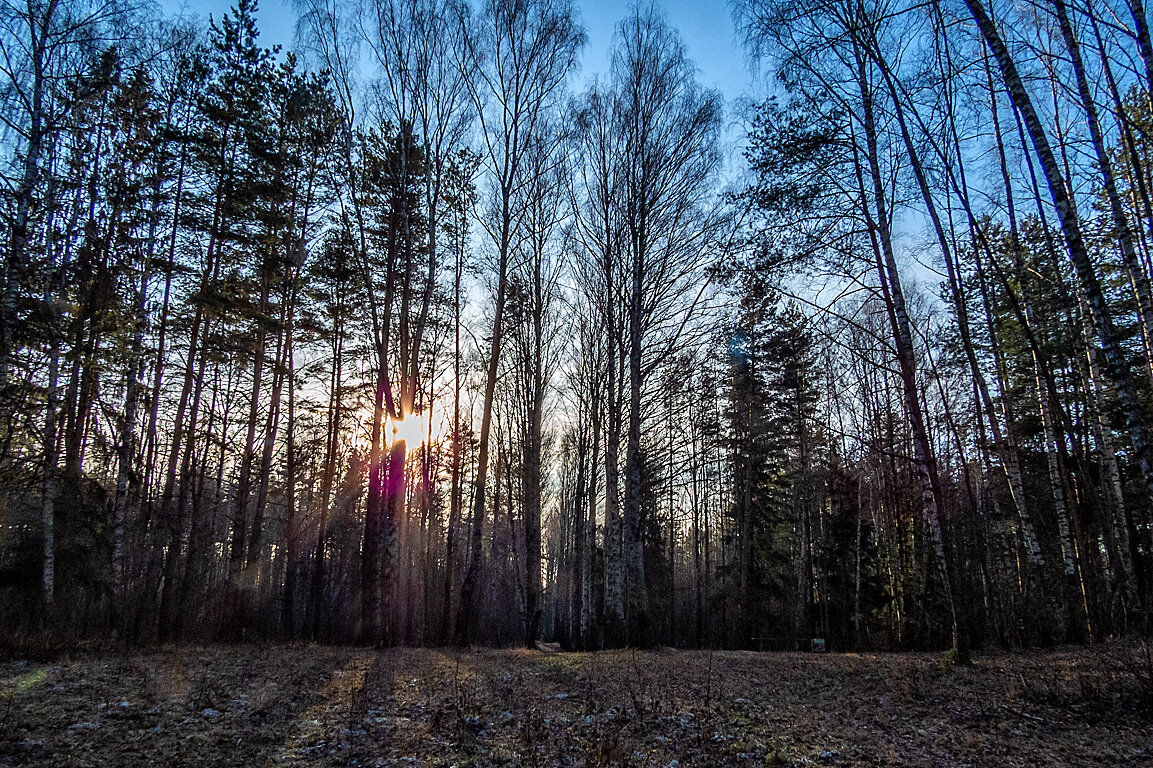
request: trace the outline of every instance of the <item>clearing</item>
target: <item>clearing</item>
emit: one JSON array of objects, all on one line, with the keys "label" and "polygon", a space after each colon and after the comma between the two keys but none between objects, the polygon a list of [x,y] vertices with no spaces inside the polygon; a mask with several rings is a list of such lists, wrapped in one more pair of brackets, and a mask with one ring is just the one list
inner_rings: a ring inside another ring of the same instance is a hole
[{"label": "clearing", "polygon": [[576,653],[510,650],[370,649],[300,645],[172,647],[126,654],[89,655],[52,663],[0,662],[0,766],[402,766],[736,766],[743,765],[916,766],[1153,766],[1153,679],[1146,645],[1119,642],[1084,648],[979,654],[974,667],[950,667],[939,654],[824,654],[676,651]]}]

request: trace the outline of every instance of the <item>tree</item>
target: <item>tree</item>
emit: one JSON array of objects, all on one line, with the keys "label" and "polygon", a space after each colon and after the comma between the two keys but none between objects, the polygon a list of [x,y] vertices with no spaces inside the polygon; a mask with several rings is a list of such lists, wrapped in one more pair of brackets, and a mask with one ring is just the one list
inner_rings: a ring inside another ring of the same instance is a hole
[{"label": "tree", "polygon": [[614,75],[624,111],[624,220],[629,277],[628,310],[629,389],[624,514],[624,546],[630,643],[648,644],[647,594],[641,543],[640,473],[642,391],[652,363],[644,364],[646,346],[655,343],[675,347],[681,330],[697,310],[707,255],[721,223],[709,200],[721,157],[716,150],[722,112],[719,95],[701,89],[693,77],[693,68],[676,36],[653,5],[643,10],[639,6],[621,26],[622,45],[614,58]]},{"label": "tree", "polygon": [[465,26],[461,66],[479,74],[471,90],[484,142],[483,161],[491,182],[492,218],[480,220],[495,249],[494,313],[483,400],[471,518],[470,556],[461,589],[455,632],[458,643],[467,644],[471,636],[480,566],[492,411],[504,331],[504,316],[514,243],[525,234],[518,231],[515,207],[526,151],[542,128],[548,109],[559,101],[566,78],[586,37],[575,20],[574,7],[565,0],[530,0],[526,2],[488,0],[475,21],[464,7],[459,12],[459,23]]}]

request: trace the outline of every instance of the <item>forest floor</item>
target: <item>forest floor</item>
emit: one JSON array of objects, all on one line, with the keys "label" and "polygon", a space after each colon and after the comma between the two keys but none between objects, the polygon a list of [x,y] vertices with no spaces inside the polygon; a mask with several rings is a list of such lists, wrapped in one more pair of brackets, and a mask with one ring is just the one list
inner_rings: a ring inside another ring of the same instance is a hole
[{"label": "forest floor", "polygon": [[48,663],[0,662],[0,766],[390,766],[731,766],[744,765],[910,766],[1153,766],[1153,683],[1146,645],[1116,642],[1091,647],[976,655],[974,667],[948,666],[939,654],[822,654],[676,651],[577,653],[513,650],[370,649],[303,645],[168,647],[125,655],[98,654]]}]

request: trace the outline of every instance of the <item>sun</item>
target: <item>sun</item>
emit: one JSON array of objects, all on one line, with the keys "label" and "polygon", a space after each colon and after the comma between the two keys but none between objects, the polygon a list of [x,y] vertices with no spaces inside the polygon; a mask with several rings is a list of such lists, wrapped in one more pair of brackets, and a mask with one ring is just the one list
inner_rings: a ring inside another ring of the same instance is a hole
[{"label": "sun", "polygon": [[452,435],[451,415],[442,409],[432,408],[419,412],[407,414],[403,419],[395,419],[390,416],[385,417],[384,439],[386,447],[390,448],[398,441],[403,441],[408,451],[425,444],[437,445],[450,440]]},{"label": "sun", "polygon": [[411,413],[399,420],[395,420],[389,417],[386,424],[386,440],[390,448],[396,441],[403,441],[407,447],[414,448],[424,443],[428,438],[428,422],[427,413]]}]

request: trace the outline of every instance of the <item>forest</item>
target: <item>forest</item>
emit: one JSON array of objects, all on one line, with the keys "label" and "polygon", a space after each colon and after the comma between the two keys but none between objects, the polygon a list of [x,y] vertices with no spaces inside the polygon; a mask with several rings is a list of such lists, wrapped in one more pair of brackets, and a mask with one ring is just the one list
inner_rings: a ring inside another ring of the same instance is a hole
[{"label": "forest", "polygon": [[288,640],[392,646],[665,647],[764,650],[948,650],[961,660],[973,649],[1085,643],[1148,633],[1153,609],[1153,44],[1143,0],[739,0],[727,8],[762,96],[729,102],[707,86],[664,10],[648,0],[621,9],[605,74],[581,77],[587,37],[574,0],[297,0],[293,50],[263,46],[253,0],[208,21],[173,15],[140,0],[2,0],[0,21],[0,652],[42,645]]}]

